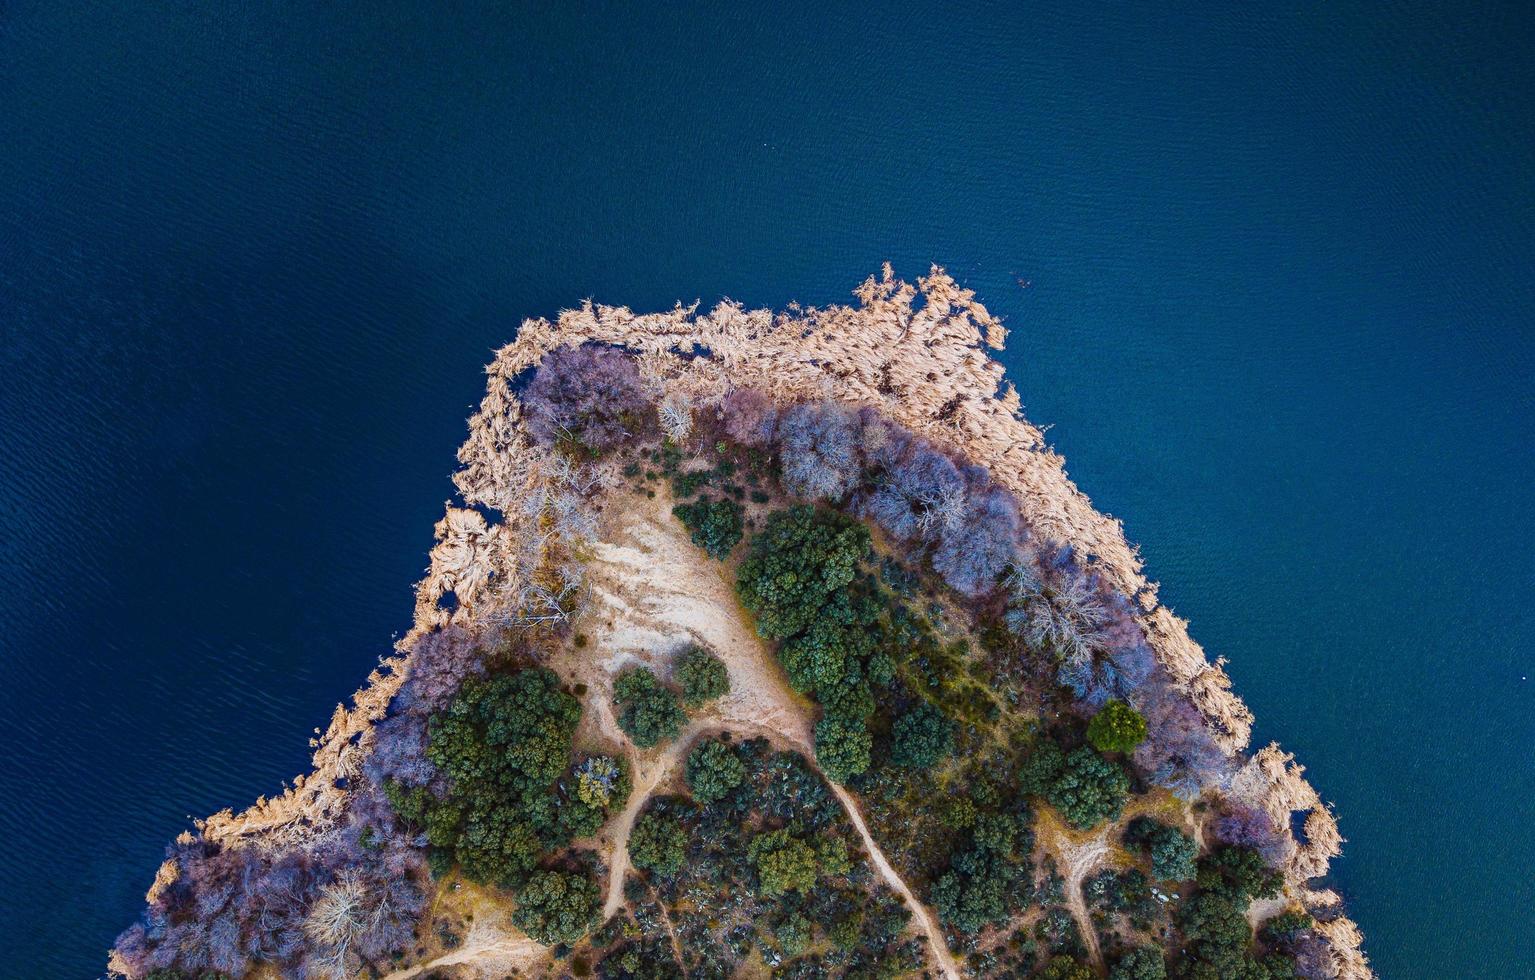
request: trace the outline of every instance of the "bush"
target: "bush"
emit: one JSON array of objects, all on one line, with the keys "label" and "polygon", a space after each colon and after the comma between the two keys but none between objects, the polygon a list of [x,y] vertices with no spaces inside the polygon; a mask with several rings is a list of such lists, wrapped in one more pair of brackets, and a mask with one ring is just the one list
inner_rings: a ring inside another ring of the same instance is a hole
[{"label": "bush", "polygon": [[614,701],[619,710],[617,720],[620,728],[641,748],[650,748],[662,742],[676,737],[686,723],[686,715],[675,692],[661,684],[652,671],[644,667],[633,667],[620,674],[614,684]]},{"label": "bush", "polygon": [[674,678],[682,687],[684,703],[691,708],[724,695],[729,691],[728,671],[723,661],[701,647],[694,645],[688,647],[679,657],[674,668]]},{"label": "bush", "polygon": [[1124,835],[1125,844],[1150,852],[1153,876],[1164,881],[1186,881],[1195,878],[1198,844],[1180,830],[1149,817],[1141,816],[1131,821]]},{"label": "bush", "polygon": [[583,446],[592,450],[606,449],[630,437],[644,423],[650,404],[643,391],[633,360],[617,348],[589,345],[556,349],[545,356],[524,394],[523,402],[530,433],[543,445]]},{"label": "bush", "polygon": [[692,543],[701,548],[711,557],[717,560],[724,560],[742,537],[744,508],[738,503],[729,499],[712,500],[702,495],[696,502],[674,506],[672,512],[689,531]]},{"label": "bush", "polygon": [[686,781],[695,799],[706,805],[722,799],[743,782],[745,775],[745,766],[734,749],[729,744],[719,740],[711,739],[695,747],[688,756],[685,774]]},{"label": "bush", "polygon": [[931,703],[924,701],[897,719],[893,725],[891,759],[896,765],[912,768],[928,768],[952,753],[954,735],[952,723]]},{"label": "bush", "polygon": [[815,725],[815,752],[817,761],[826,776],[839,784],[869,769],[872,737],[861,720],[828,715]]},{"label": "bush", "polygon": [[630,835],[628,849],[631,860],[636,867],[667,876],[676,875],[685,861],[689,832],[681,816],[652,809],[638,817]]},{"label": "bush", "polygon": [[869,552],[869,534],[861,524],[843,516],[801,505],[771,514],[762,531],[753,538],[750,553],[739,571],[737,589],[744,606],[757,617],[757,632],[765,639],[782,639],[806,630],[814,621],[822,605],[835,592],[852,582],[858,564]]},{"label": "bush", "polygon": [[594,924],[601,901],[597,887],[586,875],[553,871],[541,871],[532,875],[517,895],[517,905],[512,915],[512,922],[536,941],[547,946],[559,943],[573,943],[585,935]]},{"label": "bush", "polygon": [[1119,700],[1110,700],[1092,719],[1087,730],[1087,740],[1101,752],[1130,753],[1147,737],[1147,721],[1130,706]]}]

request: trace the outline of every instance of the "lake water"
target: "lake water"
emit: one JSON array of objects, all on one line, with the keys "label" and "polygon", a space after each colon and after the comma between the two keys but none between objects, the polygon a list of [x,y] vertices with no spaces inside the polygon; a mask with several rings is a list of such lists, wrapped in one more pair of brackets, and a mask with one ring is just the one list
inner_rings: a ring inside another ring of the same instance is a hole
[{"label": "lake water", "polygon": [[1529,5],[1232,4],[1198,13],[1158,5],[1024,10],[1014,5],[757,8],[483,4],[130,3],[6,0],[0,6],[0,815],[0,942],[7,976],[82,978],[99,975],[111,938],[136,915],[165,843],[193,816],[247,803],[305,768],[308,738],[404,628],[484,363],[520,320],[592,297],[644,309],[727,295],[751,304],[834,303],[887,258],[908,277],[943,262],[1010,323],[1009,373],[1086,491],[1142,542],[1152,573],[1258,715],[1257,737],[1297,750],[1351,840],[1335,871],[1383,977],[1532,976],[1535,509],[1535,279],[1535,75]]}]

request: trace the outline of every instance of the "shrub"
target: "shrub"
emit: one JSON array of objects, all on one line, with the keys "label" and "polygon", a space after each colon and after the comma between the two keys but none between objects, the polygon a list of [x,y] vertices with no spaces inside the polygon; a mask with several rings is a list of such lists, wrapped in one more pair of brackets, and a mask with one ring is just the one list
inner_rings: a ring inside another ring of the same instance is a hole
[{"label": "shrub", "polygon": [[813,927],[809,920],[799,913],[792,913],[776,926],[773,931],[774,940],[784,955],[788,957],[797,956],[808,948],[813,937]]},{"label": "shrub", "polygon": [[757,632],[766,639],[781,639],[803,631],[812,624],[823,603],[835,592],[852,582],[859,561],[869,552],[869,534],[857,521],[801,504],[775,513],[767,519],[764,529],[752,539],[750,554],[740,567],[737,588],[743,603],[757,618]]},{"label": "shrub", "polygon": [[817,761],[826,776],[839,784],[869,769],[872,737],[861,720],[841,717],[829,714],[815,725],[815,752]]},{"label": "shrub", "polygon": [[650,748],[662,742],[676,737],[686,723],[686,715],[675,692],[661,684],[652,671],[644,667],[633,667],[620,674],[614,684],[614,702],[619,709],[617,720],[620,728],[641,748]]},{"label": "shrub", "polygon": [[952,723],[931,703],[924,701],[898,718],[893,725],[891,759],[896,765],[914,768],[928,768],[952,753],[954,736]]},{"label": "shrub", "polygon": [[742,537],[744,508],[738,503],[729,499],[712,500],[704,494],[695,502],[674,506],[672,512],[689,531],[692,543],[701,548],[711,557],[717,560],[724,560]]},{"label": "shrub", "polygon": [[1127,845],[1150,852],[1153,875],[1162,881],[1185,881],[1195,878],[1198,843],[1177,828],[1142,815],[1131,821],[1124,834],[1124,840]]},{"label": "shrub", "polygon": [[616,348],[592,345],[558,348],[545,356],[524,394],[523,402],[530,433],[542,444],[580,445],[595,450],[607,449],[631,436],[646,419],[649,402],[645,396],[633,360]]},{"label": "shrub", "polygon": [[596,884],[583,874],[548,871],[534,873],[517,894],[517,905],[512,916],[513,923],[536,941],[546,946],[577,941],[593,927],[600,904],[600,897]]},{"label": "shrub", "polygon": [[703,648],[692,644],[678,657],[672,674],[682,688],[684,703],[691,708],[724,695],[730,690],[728,672],[724,662]]},{"label": "shrub", "polygon": [[637,818],[627,845],[630,857],[635,866],[667,876],[675,875],[681,868],[685,860],[689,833],[684,820],[678,815],[652,809]]},{"label": "shrub", "polygon": [[1110,700],[1092,719],[1087,730],[1087,738],[1090,744],[1101,752],[1129,753],[1145,739],[1147,734],[1146,720],[1137,712],[1122,701]]},{"label": "shrub", "polygon": [[707,804],[722,799],[743,782],[745,775],[745,767],[738,754],[729,744],[717,739],[711,739],[700,744],[691,751],[686,762],[685,778],[691,792],[700,803]]}]

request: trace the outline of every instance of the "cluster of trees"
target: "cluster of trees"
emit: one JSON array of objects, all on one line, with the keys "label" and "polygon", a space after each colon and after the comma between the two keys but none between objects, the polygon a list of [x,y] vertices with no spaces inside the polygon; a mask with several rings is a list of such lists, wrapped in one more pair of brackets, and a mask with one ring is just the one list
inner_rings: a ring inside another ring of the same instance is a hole
[{"label": "cluster of trees", "polygon": [[[573,736],[582,714],[578,700],[562,690],[558,676],[546,668],[532,668],[467,681],[447,708],[432,718],[427,757],[446,778],[446,789],[389,782],[385,787],[398,814],[411,824],[425,830],[435,867],[458,865],[470,879],[511,888],[520,887],[543,855],[596,831],[606,810],[588,790],[587,799],[564,790],[560,777],[570,769]],[[609,793],[607,805],[623,804]],[[568,783],[579,788],[579,778]]]},{"label": "cluster of trees", "polygon": [[535,940],[546,946],[577,941],[593,928],[600,906],[601,898],[596,884],[588,874],[547,869],[532,874],[517,894],[517,903],[512,916],[513,923]]},{"label": "cluster of trees", "polygon": [[966,933],[974,933],[988,925],[1004,921],[1018,909],[1032,872],[1028,856],[1033,848],[1032,813],[1026,801],[1013,790],[997,781],[993,767],[988,764],[971,773],[966,794],[951,797],[938,816],[944,830],[935,836],[952,841],[945,864],[932,883],[929,898],[943,923]]},{"label": "cluster of trees", "polygon": [[1294,957],[1278,951],[1260,954],[1253,948],[1253,933],[1245,913],[1254,898],[1272,898],[1280,892],[1281,879],[1256,852],[1245,848],[1222,846],[1198,861],[1196,876],[1198,892],[1181,907],[1177,921],[1186,942],[1186,961],[1182,974],[1194,980],[1223,980],[1232,976],[1248,980],[1288,980],[1296,975]]},{"label": "cluster of trees", "polygon": [[676,737],[687,723],[687,708],[695,709],[729,692],[728,669],[719,658],[697,644],[690,644],[677,654],[672,665],[673,678],[681,688],[681,694],[661,681],[652,670],[644,666],[629,667],[619,674],[614,683],[614,699],[619,727],[641,748],[650,748]]},{"label": "cluster of trees", "polygon": [[846,844],[840,836],[819,835],[810,840],[786,827],[757,834],[748,844],[748,856],[757,872],[760,893],[770,896],[790,891],[809,893],[821,878],[846,874],[852,869]]},{"label": "cluster of trees", "polygon": [[773,449],[780,462],[785,490],[807,500],[849,504],[857,514],[870,517],[892,536],[930,549],[934,567],[950,586],[972,598],[994,590],[1026,536],[1011,496],[994,484],[983,468],[961,464],[872,409],[852,411],[833,401],[800,403],[780,410],[752,391],[736,391],[725,402],[727,433],[746,445]]},{"label": "cluster of trees", "polygon": [[1068,823],[1079,829],[1089,829],[1103,822],[1118,819],[1128,796],[1131,782],[1122,767],[1089,746],[1082,746],[1067,753],[1057,742],[1042,738],[1025,759],[1020,769],[1020,789],[1024,794],[1040,797],[1061,813]]},{"label": "cluster of trees", "polygon": [[654,412],[641,384],[633,359],[617,348],[593,344],[562,347],[546,354],[522,396],[524,415],[531,435],[542,444],[595,454],[612,447],[642,432]]},{"label": "cluster of trees", "polygon": [[878,649],[877,636],[882,607],[868,587],[852,589],[862,560],[870,553],[869,532],[857,521],[836,513],[801,505],[770,514],[762,531],[755,535],[738,575],[737,589],[744,606],[757,617],[757,632],[766,639],[783,641],[779,653],[793,687],[816,698],[825,711],[815,730],[817,760],[830,778],[842,782],[868,769],[872,742],[867,725],[875,706],[869,683],[888,683],[893,675],[893,663]]}]

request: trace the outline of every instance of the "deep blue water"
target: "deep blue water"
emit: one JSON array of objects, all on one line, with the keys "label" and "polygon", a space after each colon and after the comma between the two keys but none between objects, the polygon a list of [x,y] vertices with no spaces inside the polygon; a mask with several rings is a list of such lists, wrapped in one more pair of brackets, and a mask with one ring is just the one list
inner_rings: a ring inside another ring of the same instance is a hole
[{"label": "deep blue water", "polygon": [[662,12],[552,4],[75,3],[0,0],[0,841],[0,973],[40,978],[96,976],[113,935],[135,915],[165,843],[193,816],[248,802],[305,768],[308,738],[404,628],[484,361],[524,317],[592,297],[644,309],[728,295],[754,305],[837,301],[886,258],[907,276],[941,261],[1010,322],[1009,372],[1081,485],[1140,541],[1167,598],[1229,669],[1269,737],[1298,752],[1352,839],[1336,873],[1383,977],[1531,977],[1535,774],[1534,590],[1535,148],[1535,27],[1522,5],[1232,4],[1221,10],[889,4],[877,11],[821,2],[797,12],[670,6]]}]

